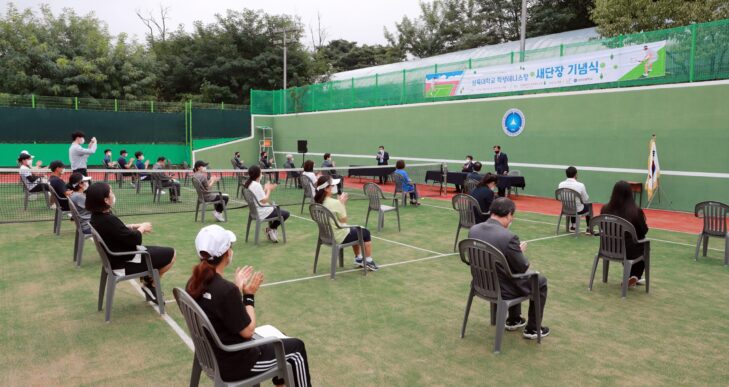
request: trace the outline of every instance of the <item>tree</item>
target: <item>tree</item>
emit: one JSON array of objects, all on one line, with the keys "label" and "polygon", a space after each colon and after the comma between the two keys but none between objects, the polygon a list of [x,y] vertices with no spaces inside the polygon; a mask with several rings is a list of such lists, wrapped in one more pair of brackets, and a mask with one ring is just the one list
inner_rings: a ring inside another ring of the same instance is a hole
[{"label": "tree", "polygon": [[596,0],[592,16],[593,21],[598,24],[598,31],[605,36],[613,36],[637,32],[664,29],[720,19],[729,18],[729,5],[726,0],[685,1],[681,0]]}]

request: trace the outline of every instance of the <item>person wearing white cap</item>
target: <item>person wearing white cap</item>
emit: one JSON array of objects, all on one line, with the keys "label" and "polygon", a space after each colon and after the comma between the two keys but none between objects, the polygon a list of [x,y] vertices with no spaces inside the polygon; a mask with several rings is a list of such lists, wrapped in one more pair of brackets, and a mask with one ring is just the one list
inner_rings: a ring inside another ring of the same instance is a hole
[{"label": "person wearing white cap", "polygon": [[[315,202],[322,205],[333,213],[340,225],[347,225],[347,214],[345,206],[348,200],[348,196],[346,193],[340,194],[338,199],[332,198],[333,190],[339,182],[338,179],[332,179],[329,175],[318,177],[316,188]],[[371,236],[370,231],[363,227],[361,229],[364,242],[364,252],[360,251],[359,245],[352,245],[355,256],[354,262],[356,266],[361,267],[366,266],[369,271],[377,271],[378,267],[372,257]],[[339,243],[347,243],[354,242],[358,237],[357,231],[354,227],[348,230],[339,228],[332,224],[334,236]],[[364,260],[362,252],[365,256]]]},{"label": "person wearing white cap", "polygon": [[92,214],[86,209],[85,201],[86,203],[86,196],[85,192],[88,188],[90,184],[91,178],[80,173],[76,172],[70,176],[68,185],[72,191],[70,198],[78,211],[81,222],[82,230],[84,234],[91,234],[89,223]]},{"label": "person wearing white cap", "polygon": [[[239,267],[235,269],[234,283],[222,277],[226,268],[232,264],[234,253],[232,245],[237,239],[234,233],[217,225],[210,225],[201,229],[194,240],[200,263],[193,268],[192,276],[187,283],[185,290],[198,304],[207,316],[223,344],[232,345],[252,340],[256,328],[255,295],[263,281],[263,272],[254,272],[251,266]],[[276,365],[273,344],[236,352],[226,352],[213,345],[222,380],[227,381],[244,379],[268,371]],[[302,340],[295,338],[282,338],[286,359],[292,367],[295,386],[302,387],[311,385],[306,349]],[[284,381],[274,377],[273,383],[278,386],[284,385]]]},{"label": "person wearing white cap", "polygon": [[[271,203],[270,196],[272,192],[276,187],[276,184],[266,183],[265,187],[260,184],[261,170],[259,166],[253,165],[248,170],[249,177],[244,186],[254,194],[258,203],[266,205]],[[278,218],[279,212],[285,222],[291,214],[288,211],[280,208],[276,208],[268,206],[264,207],[257,206],[257,211],[259,220]],[[277,220],[271,220],[266,230],[268,239],[274,243],[278,243],[277,232],[277,228],[280,226],[281,222]]]},{"label": "person wearing white cap", "polygon": [[30,193],[45,192],[43,193],[49,194],[51,188],[45,179],[41,176],[33,174],[31,169],[32,155],[26,152],[19,155],[18,161],[21,180]]}]

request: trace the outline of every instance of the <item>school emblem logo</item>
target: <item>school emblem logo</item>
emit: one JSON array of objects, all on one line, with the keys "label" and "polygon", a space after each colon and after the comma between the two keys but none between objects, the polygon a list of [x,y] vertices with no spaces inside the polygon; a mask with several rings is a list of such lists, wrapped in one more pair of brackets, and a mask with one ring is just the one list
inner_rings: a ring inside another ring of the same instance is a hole
[{"label": "school emblem logo", "polygon": [[502,119],[502,128],[504,132],[507,136],[514,137],[520,135],[524,129],[525,125],[525,117],[522,111],[518,109],[509,109],[504,115]]}]

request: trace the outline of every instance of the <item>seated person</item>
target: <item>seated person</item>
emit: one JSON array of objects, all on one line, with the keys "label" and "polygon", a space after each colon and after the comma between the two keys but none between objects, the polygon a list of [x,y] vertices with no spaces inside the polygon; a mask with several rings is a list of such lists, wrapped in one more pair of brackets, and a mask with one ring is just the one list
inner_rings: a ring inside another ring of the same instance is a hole
[{"label": "seated person", "polygon": [[[244,186],[252,192],[260,205],[268,205],[272,203],[270,196],[272,191],[276,188],[277,184],[266,183],[265,187],[260,184],[261,174],[261,169],[254,165],[248,169],[249,179],[245,182]],[[277,217],[279,210],[285,222],[289,217],[290,213],[283,209],[274,209],[273,207],[262,207],[258,206],[257,209],[259,220],[272,219]],[[277,220],[269,221],[269,227],[265,228],[269,240],[274,243],[278,243],[277,230],[281,223]]]},{"label": "seated person", "polygon": [[[294,162],[294,158],[292,154],[287,154],[286,157],[286,161],[284,165],[285,170],[286,169],[296,169],[295,163]],[[287,176],[292,178],[296,180],[296,185],[300,187],[301,189],[298,179],[300,175],[300,172],[296,171],[287,171]]]},{"label": "seated person", "polygon": [[331,158],[331,154],[326,152],[323,156],[323,161],[321,165],[322,170],[320,175],[330,175],[334,179],[338,180],[337,191],[333,194],[343,193],[343,180],[341,176],[337,174],[337,170],[331,169],[335,167],[335,162]]},{"label": "seated person", "polygon": [[[467,173],[472,173],[474,164],[473,161],[473,156],[471,155],[467,155],[465,161],[465,162],[462,167],[462,171],[460,172]],[[463,187],[459,184],[455,184],[456,192],[461,192],[463,191]]]},{"label": "seated person", "polygon": [[231,164],[233,165],[234,169],[242,169],[244,170],[248,168],[244,165],[244,161],[240,159],[240,152],[236,151],[235,153],[234,151],[234,156],[231,160]]},{"label": "seated person", "polygon": [[398,160],[396,163],[396,169],[395,173],[399,174],[403,178],[403,182],[402,187],[404,193],[409,193],[410,199],[410,203],[414,205],[419,206],[420,204],[418,200],[419,198],[417,187],[409,177],[405,169],[405,164],[404,160]]},{"label": "seated person", "polygon": [[[197,181],[202,190],[206,201],[215,201],[221,199],[221,194],[215,192],[211,192],[210,188],[220,179],[216,176],[209,177],[206,168],[209,164],[199,159],[194,165],[192,179]],[[223,215],[224,205],[220,203],[215,203],[215,211],[213,214],[216,220],[223,222],[225,219]],[[226,206],[228,204],[229,198],[227,194],[222,194],[222,198]]]},{"label": "seated person", "polygon": [[[128,152],[124,149],[123,148],[120,152],[120,156],[117,160],[117,168],[120,169],[130,169],[134,164],[134,159],[127,161]],[[121,173],[122,177],[126,176],[130,176],[134,177],[134,174],[130,173]],[[136,187],[133,181],[132,180],[131,185],[134,187]]]},{"label": "seated person", "polygon": [[21,153],[18,158],[19,170],[19,174],[22,182],[30,193],[45,192],[46,194],[50,193],[50,186],[43,177],[32,173],[31,165],[32,161],[32,156],[27,153]]},{"label": "seated person", "polygon": [[475,213],[476,223],[482,223],[489,219],[489,215],[484,215],[483,212],[488,212],[494,199],[495,195],[493,191],[497,183],[497,176],[487,173],[480,181],[476,188],[469,195],[473,197],[479,204],[481,212],[474,210]]},{"label": "seated person", "polygon": [[316,187],[316,182],[318,178],[318,177],[314,172],[314,161],[312,160],[307,160],[304,162],[302,175],[307,177],[311,182],[312,186]]},{"label": "seated person", "polygon": [[482,174],[481,176],[479,172],[480,172],[482,168],[482,164],[481,163],[477,161],[477,162],[473,163],[472,170],[466,177],[468,179],[479,181],[482,179]]},{"label": "seated person", "polygon": [[[635,203],[632,190],[629,183],[622,181],[618,181],[614,186],[609,202],[601,209],[601,214],[618,216],[628,221],[634,226],[638,240],[644,239],[649,230],[644,212]],[[630,276],[628,283],[630,287],[644,284],[642,277],[645,267],[644,261],[639,261],[632,266]],[[640,257],[644,252],[644,245],[628,238],[626,241],[626,248],[627,258],[630,260]]]},{"label": "seated person", "polygon": [[[261,157],[259,161],[259,165],[261,169],[270,169],[272,168],[272,164],[268,157],[268,153],[266,151],[262,151],[260,155]],[[269,180],[274,181],[277,185],[279,179],[278,172],[269,172],[271,173],[267,173]]]},{"label": "seated person", "polygon": [[[585,185],[577,180],[577,170],[574,166],[570,166],[565,171],[567,179],[558,184],[558,189],[565,188],[574,190],[580,195],[582,202],[577,201],[576,206],[577,206],[578,214],[588,214],[592,209],[592,203],[589,202],[589,197],[586,190]],[[574,232],[576,228],[575,224],[576,220],[575,217],[569,217],[570,227],[570,231]],[[590,217],[586,215],[586,223],[589,225]],[[590,234],[589,228],[586,232]]]},{"label": "seated person", "polygon": [[[193,269],[191,277],[185,287],[186,292],[195,300],[208,318],[214,330],[224,345],[234,345],[252,340],[257,324],[254,306],[255,296],[263,280],[263,273],[254,271],[251,266],[239,267],[235,269],[234,282],[230,282],[223,277],[226,268],[232,263],[234,254],[232,245],[236,240],[235,234],[216,225],[210,225],[201,229],[194,240],[199,262]],[[266,345],[236,352],[225,352],[212,343],[222,380],[233,381],[248,378],[267,371],[275,366],[275,355],[273,343]],[[282,338],[286,359],[291,366],[295,387],[305,387],[311,385],[306,349],[303,342],[296,338]],[[278,386],[283,385],[284,381],[274,377],[273,383]]]},{"label": "seated person", "polygon": [[[492,245],[504,255],[512,273],[517,274],[526,272],[529,268],[530,264],[528,260],[523,254],[527,248],[527,242],[520,242],[518,237],[508,229],[513,220],[515,211],[515,204],[510,199],[501,197],[494,200],[491,206],[491,217],[488,221],[472,226],[469,232],[469,238],[480,240]],[[528,316],[528,323],[521,315],[521,303],[509,308],[506,324],[506,330],[513,331],[525,326],[523,337],[530,339],[537,339],[536,320],[536,313],[534,303],[530,302]],[[499,266],[498,275],[502,298],[511,299],[531,294],[531,286],[528,279],[511,279],[505,270]],[[547,296],[547,279],[539,273],[539,293],[542,316]],[[541,337],[549,336],[550,330],[547,326],[541,326]]]},{"label": "seated person", "polygon": [[62,179],[65,169],[64,163],[59,160],[55,160],[48,166],[51,171],[51,175],[49,179],[49,183],[56,195],[63,211],[70,211],[68,204],[68,198],[72,193],[70,186]]},{"label": "seated person", "polygon": [[[144,160],[145,158],[143,152],[139,151],[138,150],[135,154],[134,166],[139,170],[145,170],[148,168],[149,164],[149,160]],[[139,180],[149,180],[149,174],[144,173],[140,173],[139,176]]]},{"label": "seated person", "polygon": [[[173,178],[171,174],[167,172],[158,172],[157,175],[162,188],[168,188],[170,192],[170,200],[173,202],[178,202],[180,194],[180,184],[177,180]],[[167,159],[163,156],[159,156],[156,163],[152,167],[153,170],[162,170],[167,169]],[[164,191],[161,192],[164,194]]]},{"label": "seated person", "polygon": [[89,223],[92,214],[85,208],[86,195],[85,191],[87,190],[90,184],[91,178],[78,173],[73,173],[70,177],[68,184],[72,192],[69,198],[73,203],[78,211],[83,234],[91,234]]},{"label": "seated person", "polygon": [[[150,254],[153,268],[158,269],[161,277],[173,266],[177,254],[174,249],[169,247],[147,246],[142,245],[142,236],[153,231],[151,223],[132,224],[126,225],[117,217],[113,214],[112,209],[116,202],[116,198],[109,184],[102,182],[95,182],[87,189],[85,207],[92,213],[90,223],[108,247],[111,252],[146,251]],[[139,254],[123,256],[109,256],[110,262],[113,270],[124,269],[126,275],[143,272],[147,270],[146,262]],[[156,299],[155,284],[151,275],[140,278],[147,299],[157,303],[165,301]]]},{"label": "seated person", "polygon": [[[338,182],[329,175],[325,175],[318,178],[316,188],[316,193],[314,199],[316,203],[321,204],[330,211],[334,215],[341,226],[347,226],[347,217],[346,204],[349,196],[345,193],[341,194],[338,199],[332,198],[333,190]],[[355,256],[354,264],[360,268],[366,265],[367,269],[371,271],[377,271],[378,267],[372,257],[371,236],[370,231],[362,226],[361,230],[364,243],[364,259],[359,245],[352,245]],[[359,237],[356,228],[346,229],[341,229],[332,223],[332,227],[335,238],[339,244],[354,242]]]},{"label": "seated person", "polygon": [[112,149],[105,149],[104,152],[103,164],[105,169],[112,169],[116,168],[117,164],[116,162],[112,161],[111,157],[112,153]]}]

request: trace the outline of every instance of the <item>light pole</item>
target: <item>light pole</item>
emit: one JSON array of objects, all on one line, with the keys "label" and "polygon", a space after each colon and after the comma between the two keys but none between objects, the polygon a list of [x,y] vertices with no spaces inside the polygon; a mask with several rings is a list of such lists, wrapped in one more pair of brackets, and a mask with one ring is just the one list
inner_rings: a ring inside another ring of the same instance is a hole
[{"label": "light pole", "polygon": [[286,37],[287,32],[292,32],[296,30],[292,28],[287,29],[283,28],[272,32],[277,33],[283,33],[283,97],[282,95],[283,103],[284,113],[286,113],[286,100],[287,78],[287,35]]},{"label": "light pole", "polygon": [[524,62],[525,52],[525,42],[526,28],[527,6],[527,0],[522,0],[521,10],[520,41],[520,62]]}]

